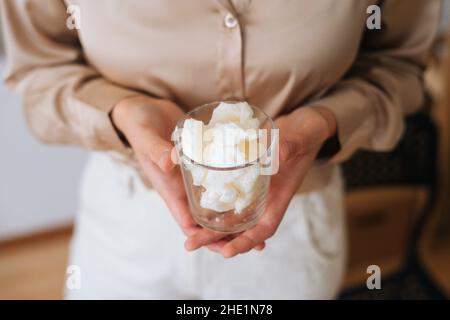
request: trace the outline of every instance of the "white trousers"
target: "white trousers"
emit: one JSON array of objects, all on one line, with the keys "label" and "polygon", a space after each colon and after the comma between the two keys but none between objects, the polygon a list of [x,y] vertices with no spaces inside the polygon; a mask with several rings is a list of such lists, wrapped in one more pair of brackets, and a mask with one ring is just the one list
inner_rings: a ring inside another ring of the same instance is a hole
[{"label": "white trousers", "polygon": [[340,170],[336,167],[330,184],[321,190],[295,196],[291,203],[277,232],[268,242],[263,252],[253,251],[228,260],[204,248],[193,252],[185,252],[183,245],[185,239],[158,193],[145,187],[134,169],[113,159],[105,153],[94,153],[88,164],[81,184],[80,205],[76,220],[75,232],[72,240],[69,264],[78,266],[80,288],[66,288],[66,298],[71,299],[332,299],[338,292],[344,271],[346,252],[342,182]]}]

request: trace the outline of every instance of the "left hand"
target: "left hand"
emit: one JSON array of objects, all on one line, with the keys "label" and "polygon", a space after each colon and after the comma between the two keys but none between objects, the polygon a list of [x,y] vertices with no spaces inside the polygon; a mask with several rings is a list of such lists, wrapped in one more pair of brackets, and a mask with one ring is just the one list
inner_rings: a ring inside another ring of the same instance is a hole
[{"label": "left hand", "polygon": [[276,121],[279,130],[280,146],[279,144],[280,164],[278,173],[272,176],[267,201],[267,207],[257,225],[234,237],[224,237],[223,234],[206,229],[202,229],[189,236],[185,244],[186,250],[194,250],[202,246],[206,246],[210,249],[219,253],[228,258],[256,249],[262,250],[267,239],[274,235],[280,223],[291,200],[299,188],[307,172],[312,166],[323,143],[336,132],[336,120],[333,114],[328,109],[318,106],[300,108],[288,115],[279,117]]}]

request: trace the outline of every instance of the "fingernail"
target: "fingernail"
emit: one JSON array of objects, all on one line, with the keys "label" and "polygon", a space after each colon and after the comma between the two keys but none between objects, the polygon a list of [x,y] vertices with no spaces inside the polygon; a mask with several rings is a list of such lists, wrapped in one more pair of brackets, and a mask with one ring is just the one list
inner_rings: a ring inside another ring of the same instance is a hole
[{"label": "fingernail", "polygon": [[222,256],[226,259],[228,259],[233,257],[236,255],[232,252],[230,251],[226,251],[222,253]]},{"label": "fingernail", "polygon": [[185,245],[184,245],[186,250],[191,251],[193,251],[197,249],[197,248],[191,241],[187,240],[186,242],[185,240]]},{"label": "fingernail", "polygon": [[179,159],[178,154],[175,148],[173,148],[171,152],[171,159],[174,164],[177,165],[179,164]]},{"label": "fingernail", "polygon": [[191,247],[191,243],[189,241],[185,241],[184,246],[186,250],[191,251],[192,250]]}]

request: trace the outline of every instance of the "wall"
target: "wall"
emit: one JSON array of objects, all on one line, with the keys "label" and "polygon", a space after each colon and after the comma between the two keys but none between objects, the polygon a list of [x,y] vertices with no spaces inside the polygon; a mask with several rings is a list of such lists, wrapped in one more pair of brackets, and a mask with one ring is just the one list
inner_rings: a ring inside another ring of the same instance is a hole
[{"label": "wall", "polygon": [[[36,141],[30,134],[26,126],[18,97],[11,95],[2,84],[0,90],[0,239],[13,237],[21,234],[49,228],[70,222],[74,215],[76,207],[77,191],[77,184],[86,156],[84,151],[71,147],[63,147],[45,146]],[[3,71],[3,59],[0,59],[0,71]]]}]

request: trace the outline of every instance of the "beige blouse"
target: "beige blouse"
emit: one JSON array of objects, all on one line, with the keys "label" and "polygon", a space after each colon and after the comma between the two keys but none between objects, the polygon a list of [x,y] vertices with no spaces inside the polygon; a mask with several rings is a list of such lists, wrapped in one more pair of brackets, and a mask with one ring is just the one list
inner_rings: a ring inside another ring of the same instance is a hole
[{"label": "beige blouse", "polygon": [[[423,102],[422,74],[428,50],[436,33],[441,3],[437,0],[292,0],[153,0],[0,0],[8,63],[5,83],[23,96],[27,121],[33,133],[41,140],[50,143],[77,144],[91,149],[108,150],[132,159],[111,125],[108,114],[116,102],[137,92],[172,100],[187,110],[208,102],[226,99],[241,99],[260,107],[273,117],[305,105],[323,105],[336,114],[341,150],[330,162],[346,160],[356,149],[388,150],[394,146],[403,132],[403,115],[419,108]],[[305,179],[304,190],[322,186],[329,179],[329,162],[314,167]],[[369,30],[366,26],[368,5],[381,5],[381,30]],[[79,14],[80,29],[68,29],[72,21],[67,9],[71,5],[77,5],[69,10]]]}]

